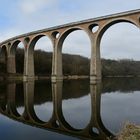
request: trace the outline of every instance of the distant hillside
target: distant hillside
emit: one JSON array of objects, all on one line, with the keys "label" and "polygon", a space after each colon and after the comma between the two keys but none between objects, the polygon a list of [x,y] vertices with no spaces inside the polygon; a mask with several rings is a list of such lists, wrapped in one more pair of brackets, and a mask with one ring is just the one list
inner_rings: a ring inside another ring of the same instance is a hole
[{"label": "distant hillside", "polygon": [[129,59],[115,60],[111,60],[107,59],[109,60],[102,59],[102,75],[105,76],[132,76],[130,75],[136,76],[140,75],[140,61],[136,61]]},{"label": "distant hillside", "polygon": [[[127,59],[118,60],[102,59],[102,73],[103,77],[108,76],[126,76],[131,75],[135,76],[140,75],[140,61],[136,61]],[[63,74],[66,75],[89,75],[90,69],[90,61],[88,58],[78,55],[63,54]],[[35,64],[35,74],[38,75],[49,75],[51,74],[52,60],[52,53],[47,52],[39,50],[38,50],[34,52]],[[18,49],[16,55],[16,65],[17,73],[23,73],[24,55],[24,53],[22,49]],[[6,67],[6,65],[1,62],[0,63],[0,73],[2,73],[5,71]]]}]

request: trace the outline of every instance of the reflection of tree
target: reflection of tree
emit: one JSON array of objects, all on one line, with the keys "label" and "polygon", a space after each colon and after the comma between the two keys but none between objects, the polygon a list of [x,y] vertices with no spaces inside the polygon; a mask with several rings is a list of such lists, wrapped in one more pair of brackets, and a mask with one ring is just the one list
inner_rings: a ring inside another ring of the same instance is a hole
[{"label": "reflection of tree", "polygon": [[[87,95],[89,92],[89,81],[87,80],[72,80],[68,81],[65,81],[63,85],[63,99],[74,98],[76,98]],[[36,81],[35,84],[34,103],[37,104],[41,104],[48,101],[52,101],[52,89],[51,82],[49,81],[43,80],[41,81]],[[16,84],[16,102],[17,106],[23,106],[23,95],[24,97],[23,88],[23,83],[21,82],[17,83]],[[5,83],[6,84],[2,83],[4,84],[0,84],[0,97],[1,99],[3,95],[1,95],[6,93],[6,88],[7,84]]]},{"label": "reflection of tree", "polygon": [[[140,90],[140,79],[138,78],[107,78],[103,80],[102,87],[103,87],[102,90],[103,93],[108,92],[119,91],[117,90],[124,92],[136,91]],[[89,94],[89,81],[87,80],[70,80],[68,81],[64,81],[63,88],[63,95],[62,93],[63,99],[75,98],[78,98],[86,95]],[[41,104],[48,101],[52,101],[52,91],[51,82],[49,81],[36,81],[35,84],[35,93],[34,98],[35,104]],[[23,94],[23,84],[24,83],[20,82],[16,84],[16,102],[17,106],[23,106],[24,102],[23,101],[24,92]],[[6,92],[6,88],[7,84],[3,82],[3,83],[0,84],[0,99],[3,99]]]},{"label": "reflection of tree", "polygon": [[6,84],[5,83],[1,83],[0,86],[0,105],[4,110],[5,106],[5,105],[7,101],[5,100],[7,100],[6,95]]},{"label": "reflection of tree", "polygon": [[89,92],[89,81],[87,80],[68,80],[70,81],[65,81],[63,85],[63,99],[72,98],[76,98],[84,96],[88,94]]},{"label": "reflection of tree", "polygon": [[[140,79],[138,78],[107,78],[103,80],[102,87],[103,87],[102,90],[103,93],[108,92],[119,91],[117,90],[124,92],[136,91],[140,90]],[[86,95],[89,94],[90,91],[89,86],[89,81],[87,80],[70,80],[68,81],[64,81],[63,88],[63,95],[62,93],[63,99],[75,98],[78,98]],[[51,82],[49,81],[36,81],[35,84],[34,103],[37,104],[41,104],[48,101],[52,101],[52,91]],[[23,106],[24,102],[23,101],[24,92],[23,94],[23,84],[24,83],[20,82],[16,84],[16,102],[17,106]],[[3,83],[0,84],[0,99],[3,99],[6,92],[6,88],[7,84],[3,82]]]},{"label": "reflection of tree", "polygon": [[103,87],[102,91],[103,93],[106,92],[123,91],[121,92],[139,91],[140,89],[140,78],[105,78],[103,81]]},{"label": "reflection of tree", "polygon": [[[30,82],[20,83],[0,83],[0,109],[1,113],[11,118],[24,123],[45,129],[49,129],[52,131],[56,131],[59,133],[71,135],[82,138],[86,138],[93,139],[101,137],[104,139],[108,136],[113,135],[105,128],[101,118],[100,112],[101,92],[107,92],[118,91],[127,92],[131,91],[140,90],[140,78],[108,78],[103,80],[103,83],[95,85],[89,85],[89,81],[85,80],[71,80],[52,84],[50,81],[38,81],[34,83]],[[63,115],[62,104],[62,99],[77,98],[85,95],[89,93],[91,97],[91,106],[92,111],[91,115],[91,119],[87,127],[82,130],[75,129],[66,121]],[[54,108],[52,117],[49,122],[44,122],[39,119],[34,110],[34,104],[40,104],[47,101],[52,101]],[[16,108],[21,105],[26,107],[22,116],[17,112]],[[24,97],[24,102],[20,103],[23,99]],[[93,131],[96,130],[96,132]]]}]

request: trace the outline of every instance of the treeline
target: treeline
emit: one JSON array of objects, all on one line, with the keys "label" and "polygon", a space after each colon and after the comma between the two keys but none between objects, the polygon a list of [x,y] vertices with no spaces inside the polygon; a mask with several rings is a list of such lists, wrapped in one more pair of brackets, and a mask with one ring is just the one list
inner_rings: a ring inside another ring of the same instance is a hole
[{"label": "treeline", "polygon": [[135,61],[131,59],[127,59],[115,60],[111,60],[107,59],[109,60],[102,59],[102,75],[105,76],[133,76],[131,75],[136,76],[140,75],[140,61]]},{"label": "treeline", "polygon": [[[108,76],[128,76],[132,75],[135,76],[140,75],[140,61],[135,61],[130,59],[114,60],[107,59],[102,59],[102,75],[103,77]],[[88,58],[78,55],[63,54],[63,74],[66,75],[89,75],[90,71],[90,61]],[[51,74],[52,64],[52,53],[43,51],[41,50],[36,50],[34,53],[35,72],[36,75],[49,75]],[[21,49],[17,49],[16,56],[16,69],[17,73],[23,73],[24,63],[24,51]],[[6,70],[6,66],[1,60],[0,62],[0,72],[2,73]]]}]

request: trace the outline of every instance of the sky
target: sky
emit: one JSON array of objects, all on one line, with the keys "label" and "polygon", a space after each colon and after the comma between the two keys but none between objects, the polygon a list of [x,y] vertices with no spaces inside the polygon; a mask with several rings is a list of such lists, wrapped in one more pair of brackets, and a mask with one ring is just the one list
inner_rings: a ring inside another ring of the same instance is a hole
[{"label": "sky", "polygon": [[[11,37],[25,33],[51,27],[77,21],[98,17],[131,10],[140,9],[140,0],[103,0],[66,0],[1,0],[0,9],[0,42],[5,40]],[[106,58],[117,59],[126,58],[140,60],[140,54],[139,56],[140,48],[140,30],[133,25],[126,23],[121,23],[111,26],[104,35],[101,41],[101,57]],[[72,33],[67,37],[63,46],[63,53],[73,53],[82,55],[90,58],[90,43],[89,39],[86,34],[82,31],[78,31]],[[47,40],[46,46],[42,38],[39,44],[40,48],[47,50],[47,46],[50,46]],[[48,47],[48,51],[52,49]]]}]

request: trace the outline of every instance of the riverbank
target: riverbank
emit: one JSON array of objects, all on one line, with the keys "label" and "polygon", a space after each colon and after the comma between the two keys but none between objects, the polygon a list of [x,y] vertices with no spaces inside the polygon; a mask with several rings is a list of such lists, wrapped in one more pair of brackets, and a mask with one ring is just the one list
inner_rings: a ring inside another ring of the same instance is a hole
[{"label": "riverbank", "polygon": [[[10,79],[10,81],[13,80],[11,81],[16,80],[23,81],[24,79],[23,75],[21,74],[6,74],[2,73],[4,74],[0,74],[0,81],[7,80],[9,81]],[[63,78],[65,80],[75,80],[90,79],[90,76],[88,75],[64,75]],[[107,78],[140,78],[140,75],[117,75],[115,76],[103,76],[102,79],[103,80]],[[51,79],[51,75],[37,75],[33,77],[30,79],[39,80],[49,80]]]},{"label": "riverbank", "polygon": [[[4,75],[0,75],[0,81],[7,80],[18,80],[22,81],[23,79],[23,75],[19,74],[10,74],[12,75],[8,74],[10,75],[2,74]],[[74,80],[81,79],[89,79],[89,76],[87,75],[66,75],[68,76],[63,76],[63,79],[66,80],[73,80],[76,79]],[[37,80],[50,80],[51,78],[51,76],[35,76],[34,79]]]},{"label": "riverbank", "polygon": [[124,127],[117,137],[116,140],[140,140],[140,126],[134,124],[128,123],[127,122],[124,126]]}]

